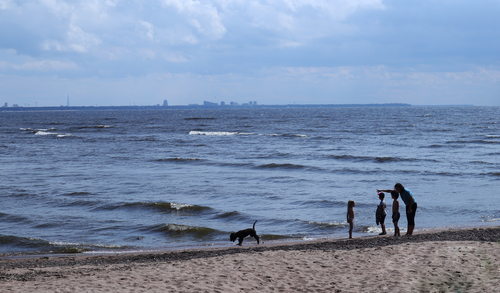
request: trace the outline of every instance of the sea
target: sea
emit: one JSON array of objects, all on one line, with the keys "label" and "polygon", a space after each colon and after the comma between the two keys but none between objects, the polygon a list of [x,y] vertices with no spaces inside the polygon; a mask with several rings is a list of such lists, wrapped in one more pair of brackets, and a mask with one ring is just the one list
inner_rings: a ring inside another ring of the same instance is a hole
[{"label": "sea", "polygon": [[[323,107],[295,108],[106,110],[0,111],[0,255],[87,253],[113,253],[232,246],[228,236],[232,232],[254,226],[264,243],[348,238],[347,200],[355,200],[354,237],[377,236],[382,231],[374,217],[379,201],[376,189],[392,189],[395,183],[401,183],[412,192],[417,203],[416,231],[455,228],[496,226],[500,225],[500,107],[466,106],[408,107]],[[392,198],[386,194],[388,234],[394,232],[391,218]],[[403,234],[407,224],[402,201],[400,224]],[[242,245],[257,245],[256,241],[249,237]]]}]

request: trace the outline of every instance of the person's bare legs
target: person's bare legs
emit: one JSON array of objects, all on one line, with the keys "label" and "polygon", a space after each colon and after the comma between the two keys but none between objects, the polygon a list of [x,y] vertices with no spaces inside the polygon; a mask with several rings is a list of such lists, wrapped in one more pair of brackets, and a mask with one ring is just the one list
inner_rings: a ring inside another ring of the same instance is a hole
[{"label": "person's bare legs", "polygon": [[407,235],[412,235],[413,233],[414,227],[416,226],[412,225],[413,226],[408,225]]}]

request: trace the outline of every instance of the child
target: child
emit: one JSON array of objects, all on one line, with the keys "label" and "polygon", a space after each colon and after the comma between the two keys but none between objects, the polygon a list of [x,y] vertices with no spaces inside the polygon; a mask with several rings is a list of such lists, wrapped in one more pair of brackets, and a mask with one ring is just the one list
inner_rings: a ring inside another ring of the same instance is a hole
[{"label": "child", "polygon": [[355,206],[355,202],[353,200],[349,200],[348,202],[347,217],[347,222],[348,222],[350,227],[349,230],[349,238],[353,238],[352,235],[353,225],[353,221],[355,216],[354,214],[353,207]]},{"label": "child", "polygon": [[400,217],[399,208],[399,200],[398,202],[399,193],[396,191],[391,191],[391,195],[394,201],[393,200],[392,211],[392,218],[394,225],[395,229],[395,233],[394,236],[400,236],[400,230],[398,226],[398,222]]},{"label": "child", "polygon": [[376,215],[376,222],[377,226],[380,222],[382,229],[382,233],[378,234],[381,235],[386,235],[385,223],[385,219],[387,214],[385,210],[386,209],[386,205],[384,201],[385,195],[383,192],[379,192],[378,195],[380,200],[381,200],[379,205],[377,206]]}]

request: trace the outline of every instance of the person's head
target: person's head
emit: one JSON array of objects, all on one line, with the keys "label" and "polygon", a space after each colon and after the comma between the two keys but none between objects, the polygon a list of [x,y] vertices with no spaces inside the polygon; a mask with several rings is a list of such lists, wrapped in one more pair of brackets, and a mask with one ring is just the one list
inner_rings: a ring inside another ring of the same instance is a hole
[{"label": "person's head", "polygon": [[348,208],[351,208],[355,206],[355,202],[353,200],[349,200],[348,203]]},{"label": "person's head", "polygon": [[383,192],[379,192],[378,195],[380,200],[383,200],[385,198],[385,194]]},{"label": "person's head", "polygon": [[400,194],[396,191],[392,191],[391,194],[392,198],[396,200],[398,199],[399,195]]},{"label": "person's head", "polygon": [[400,183],[396,183],[394,187],[396,191],[399,191],[397,192],[402,193],[404,190],[404,186]]}]

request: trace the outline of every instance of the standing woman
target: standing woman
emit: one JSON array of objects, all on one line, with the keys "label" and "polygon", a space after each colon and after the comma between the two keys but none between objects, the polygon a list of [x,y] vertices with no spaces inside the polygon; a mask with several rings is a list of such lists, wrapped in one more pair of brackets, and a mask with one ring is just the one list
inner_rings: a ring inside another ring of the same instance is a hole
[{"label": "standing woman", "polygon": [[414,221],[417,208],[417,204],[410,190],[406,189],[401,183],[397,183],[394,187],[394,190],[376,190],[379,192],[391,192],[395,190],[396,191],[400,194],[401,199],[402,199],[406,206],[406,212],[408,224],[407,232],[406,235],[412,235],[415,227],[415,221]]}]

